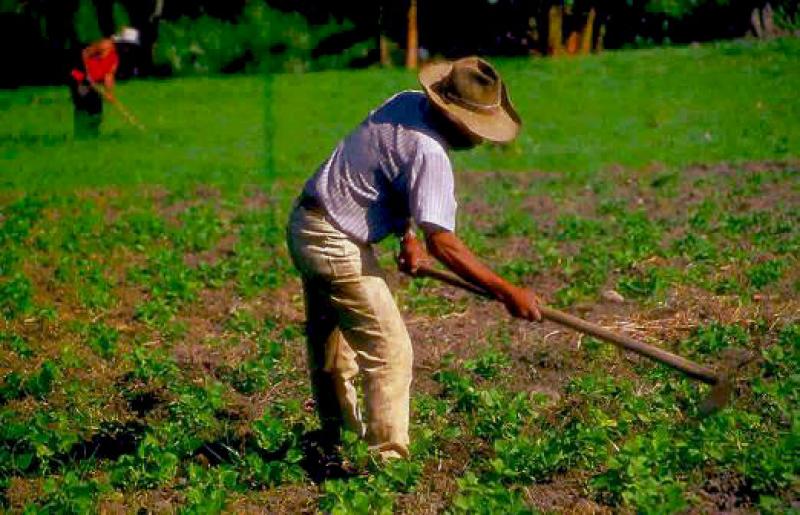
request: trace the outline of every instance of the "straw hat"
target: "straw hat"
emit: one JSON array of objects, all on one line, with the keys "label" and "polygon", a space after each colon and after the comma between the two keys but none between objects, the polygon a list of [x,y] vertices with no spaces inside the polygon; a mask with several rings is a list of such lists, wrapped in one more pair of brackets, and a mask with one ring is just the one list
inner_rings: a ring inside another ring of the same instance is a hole
[{"label": "straw hat", "polygon": [[486,60],[473,56],[456,60],[432,63],[424,67],[419,74],[419,80],[432,104],[458,125],[472,134],[493,142],[507,142],[513,140],[519,132],[521,125],[521,120],[510,101],[506,88],[496,70]]},{"label": "straw hat", "polygon": [[140,45],[140,37],[139,32],[137,29],[130,27],[123,27],[118,33],[113,35],[111,38],[115,43],[124,43],[136,45]]}]

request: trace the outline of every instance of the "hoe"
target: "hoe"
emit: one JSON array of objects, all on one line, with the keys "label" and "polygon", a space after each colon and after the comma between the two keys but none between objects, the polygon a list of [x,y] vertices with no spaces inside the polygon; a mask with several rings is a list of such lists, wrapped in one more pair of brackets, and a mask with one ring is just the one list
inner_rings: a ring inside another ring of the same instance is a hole
[{"label": "hoe", "polygon": [[[622,334],[615,333],[605,328],[558,310],[545,306],[540,306],[540,311],[544,319],[595,337],[663,364],[681,372],[691,378],[710,385],[711,390],[708,396],[699,406],[700,413],[704,415],[710,414],[724,407],[730,400],[733,390],[733,374],[741,367],[753,359],[753,355],[742,349],[731,349],[725,356],[716,371],[660,348],[644,343]],[[494,298],[492,294],[448,271],[436,269],[423,265],[416,271],[415,276],[432,278],[487,298]]]},{"label": "hoe", "polygon": [[142,132],[146,132],[146,129],[142,123],[126,108],[122,102],[115,98],[110,96],[104,89],[99,88],[93,84],[90,83],[90,87],[109,101],[117,110],[124,119],[130,124]]}]

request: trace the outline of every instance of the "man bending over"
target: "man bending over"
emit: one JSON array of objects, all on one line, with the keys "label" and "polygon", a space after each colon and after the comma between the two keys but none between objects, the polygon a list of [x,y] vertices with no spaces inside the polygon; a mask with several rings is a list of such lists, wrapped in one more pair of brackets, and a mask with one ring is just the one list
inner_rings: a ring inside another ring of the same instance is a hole
[{"label": "man bending over", "polygon": [[[397,94],[375,110],[341,142],[306,184],[290,217],[287,235],[290,254],[302,277],[307,319],[307,341],[312,387],[323,431],[332,442],[338,439],[342,427],[357,432],[383,460],[409,456],[409,398],[412,373],[412,345],[404,323],[380,269],[371,245],[393,234],[401,239],[400,270],[413,274],[428,255],[415,234],[415,226],[424,233],[427,251],[452,271],[501,298],[512,316],[540,321],[537,296],[531,291],[512,285],[483,264],[455,234],[456,208],[453,173],[447,151],[471,148],[484,141],[509,142],[518,134],[521,122],[495,69],[483,59],[473,57],[433,64],[424,68],[418,77],[425,91],[408,91]],[[362,418],[352,380],[360,372],[363,376],[366,415]]]}]

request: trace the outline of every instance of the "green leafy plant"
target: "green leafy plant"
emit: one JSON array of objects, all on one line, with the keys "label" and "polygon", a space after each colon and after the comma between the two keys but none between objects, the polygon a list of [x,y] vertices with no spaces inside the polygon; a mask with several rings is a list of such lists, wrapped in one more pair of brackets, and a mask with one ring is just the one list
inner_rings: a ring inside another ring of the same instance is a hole
[{"label": "green leafy plant", "polygon": [[179,463],[179,458],[176,454],[165,449],[153,435],[146,435],[138,446],[135,455],[125,454],[110,469],[110,481],[115,487],[128,489],[147,488],[152,488],[168,484],[173,481],[178,471]]},{"label": "green leafy plant", "polygon": [[519,492],[504,485],[496,483],[489,483],[482,481],[471,472],[461,478],[457,479],[458,492],[452,503],[451,513],[471,513],[488,515],[500,512],[511,514],[534,514],[533,510],[525,505]]},{"label": "green leafy plant", "polygon": [[750,284],[754,289],[759,290],[778,281],[783,275],[786,266],[786,262],[782,260],[767,260],[751,267],[745,272]]},{"label": "green leafy plant", "polygon": [[102,323],[97,323],[89,326],[86,331],[87,344],[92,348],[92,350],[102,357],[107,359],[113,356],[116,350],[117,344],[119,340],[119,331],[115,328]]},{"label": "green leafy plant", "polygon": [[26,276],[21,273],[15,273],[11,278],[4,280],[0,280],[0,311],[5,319],[12,319],[22,314],[30,312],[33,308],[32,286],[30,281]]}]

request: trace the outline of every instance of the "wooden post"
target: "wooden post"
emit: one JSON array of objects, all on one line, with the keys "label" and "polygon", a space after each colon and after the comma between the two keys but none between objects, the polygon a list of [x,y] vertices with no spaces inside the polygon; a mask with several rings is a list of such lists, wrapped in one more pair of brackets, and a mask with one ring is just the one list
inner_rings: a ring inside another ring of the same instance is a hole
[{"label": "wooden post", "polygon": [[762,16],[763,28],[766,38],[770,39],[774,38],[779,35],[774,22],[774,12],[769,2],[762,8]]},{"label": "wooden post", "polygon": [[593,35],[593,30],[596,16],[596,12],[594,8],[591,8],[587,16],[587,19],[581,34],[581,44],[580,53],[585,55],[590,53],[592,51]]},{"label": "wooden post", "polygon": [[564,53],[562,28],[563,8],[562,6],[552,5],[549,10],[548,39],[548,54],[556,56],[560,55]]},{"label": "wooden post", "polygon": [[606,27],[605,24],[601,24],[598,31],[596,40],[595,45],[595,50],[598,54],[604,50],[604,39],[606,31]]},{"label": "wooden post", "polygon": [[378,36],[379,58],[380,65],[383,67],[387,67],[391,66],[391,58],[389,46],[389,40],[384,32],[386,23],[385,22],[385,14],[384,1],[380,1],[378,4]]},{"label": "wooden post", "polygon": [[757,7],[752,10],[751,16],[751,22],[756,38],[760,39],[764,39],[764,35],[765,33],[760,14],[760,11]]},{"label": "wooden post", "polygon": [[581,34],[577,31],[572,31],[569,35],[566,40],[565,46],[565,50],[568,55],[574,55],[579,53],[581,42]]},{"label": "wooden post", "polygon": [[389,45],[389,39],[385,35],[381,34],[379,38],[379,46],[380,62],[381,66],[386,67],[390,67],[392,64]]},{"label": "wooden post", "polygon": [[408,12],[408,26],[407,37],[406,60],[405,64],[407,69],[416,69],[418,65],[418,37],[417,14],[417,0],[410,0]]}]

